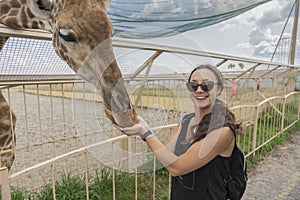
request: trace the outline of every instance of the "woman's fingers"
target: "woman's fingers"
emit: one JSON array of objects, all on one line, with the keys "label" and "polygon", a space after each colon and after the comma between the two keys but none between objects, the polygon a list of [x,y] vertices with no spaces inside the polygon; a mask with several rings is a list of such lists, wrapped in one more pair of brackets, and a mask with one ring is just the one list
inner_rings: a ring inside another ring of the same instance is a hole
[{"label": "woman's fingers", "polygon": [[115,124],[113,124],[114,127],[123,133],[130,136],[131,135],[136,135],[140,134],[138,133],[140,128],[139,129],[139,125],[135,124],[134,126],[130,127],[125,127],[123,128]]},{"label": "woman's fingers", "polygon": [[142,128],[141,125],[137,124],[136,124],[135,125],[131,127],[127,127],[123,128],[123,130],[126,134],[133,135],[139,135]]},{"label": "woman's fingers", "polygon": [[144,119],[140,116],[138,116],[138,123],[137,123],[130,127],[121,127],[116,124],[113,123],[113,126],[119,130],[123,133],[127,135],[140,135],[147,131],[149,129],[148,125]]}]

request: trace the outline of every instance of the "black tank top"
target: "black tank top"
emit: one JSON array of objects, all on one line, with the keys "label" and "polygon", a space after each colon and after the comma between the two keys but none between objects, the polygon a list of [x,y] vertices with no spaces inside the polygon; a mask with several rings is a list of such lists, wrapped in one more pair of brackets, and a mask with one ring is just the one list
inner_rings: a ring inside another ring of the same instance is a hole
[{"label": "black tank top", "polygon": [[[223,180],[228,174],[221,174],[225,171],[229,171],[229,167],[230,157],[217,156],[210,162],[204,166],[194,171],[184,175],[180,176],[172,176],[171,195],[171,200],[221,200],[226,199],[226,186]],[[191,113],[186,115],[183,117],[181,127],[182,125],[181,131],[176,142],[175,153],[178,156],[182,155],[189,148],[191,143],[188,141],[186,141],[186,137],[188,126],[190,121],[195,115],[195,113]],[[224,168],[227,170],[220,170],[220,168]]]}]

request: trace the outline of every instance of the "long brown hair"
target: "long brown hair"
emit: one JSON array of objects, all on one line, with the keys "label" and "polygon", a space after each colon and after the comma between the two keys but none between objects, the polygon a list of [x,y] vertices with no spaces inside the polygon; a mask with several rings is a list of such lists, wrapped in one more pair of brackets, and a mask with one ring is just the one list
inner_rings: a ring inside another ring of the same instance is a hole
[{"label": "long brown hair", "polygon": [[[241,134],[242,130],[241,123],[237,123],[235,117],[235,116],[227,107],[223,101],[217,98],[214,103],[212,110],[212,112],[205,115],[199,124],[194,125],[192,128],[192,133],[194,136],[193,144],[194,143],[202,139],[213,130],[226,126],[230,128],[236,134]],[[221,93],[224,87],[224,83],[222,74],[221,73],[216,67],[212,65],[207,64],[205,65],[201,65],[195,68],[190,74],[188,81],[190,81],[192,74],[197,70],[203,69],[207,69],[213,72],[217,80],[220,93]]]}]

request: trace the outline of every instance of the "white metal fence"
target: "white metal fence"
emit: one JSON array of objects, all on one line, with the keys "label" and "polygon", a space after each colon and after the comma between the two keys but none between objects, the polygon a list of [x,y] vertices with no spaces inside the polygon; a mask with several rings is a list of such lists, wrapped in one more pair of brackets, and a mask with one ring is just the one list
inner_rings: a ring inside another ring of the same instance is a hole
[{"label": "white metal fence", "polygon": [[[11,187],[23,189],[30,191],[37,191],[44,185],[52,185],[53,196],[56,200],[54,184],[65,174],[86,177],[86,198],[90,199],[88,193],[89,179],[95,175],[95,171],[104,166],[111,171],[113,189],[112,194],[113,200],[118,198],[118,187],[115,172],[125,171],[136,177],[134,188],[136,200],[141,192],[138,188],[138,183],[139,172],[150,172],[152,176],[152,187],[151,198],[155,199],[160,192],[156,189],[161,187],[156,181],[155,172],[161,168],[140,138],[129,138],[118,133],[104,115],[101,99],[96,96],[86,84],[81,81],[58,81],[50,83],[42,82],[27,84],[15,87],[8,87],[2,90],[13,110],[17,113],[18,121],[16,128],[17,140],[17,145],[15,149],[16,158],[10,173],[3,172],[2,195],[8,194],[7,179]],[[238,138],[239,144],[246,153],[247,157],[257,154],[258,150],[299,120],[300,111],[299,104],[299,93],[292,92],[284,96],[277,96],[266,99],[256,104],[235,106],[230,108],[243,123],[245,134]],[[165,139],[184,113],[189,112],[193,110],[192,104],[183,88],[183,80],[155,80],[150,80],[140,93],[140,84],[133,84],[129,89],[133,101],[139,98],[137,106],[139,114],[143,115],[154,129],[156,134],[163,140]],[[10,82],[11,86],[16,84]]]}]

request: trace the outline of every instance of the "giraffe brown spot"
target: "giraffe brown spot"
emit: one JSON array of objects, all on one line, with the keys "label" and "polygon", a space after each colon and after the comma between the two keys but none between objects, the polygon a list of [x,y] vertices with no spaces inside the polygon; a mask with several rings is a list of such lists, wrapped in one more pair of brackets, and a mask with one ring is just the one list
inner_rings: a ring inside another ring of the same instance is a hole
[{"label": "giraffe brown spot", "polygon": [[39,23],[38,23],[35,21],[33,21],[31,27],[31,28],[35,29],[39,29]]},{"label": "giraffe brown spot", "polygon": [[10,25],[16,28],[21,28],[16,19],[14,18],[10,18],[6,20],[6,24]]},{"label": "giraffe brown spot", "polygon": [[0,11],[1,15],[3,15],[9,12],[10,11],[10,7],[7,5],[5,4],[1,6]]},{"label": "giraffe brown spot", "polygon": [[15,7],[18,8],[22,5],[17,1],[11,1],[10,3],[11,7]]},{"label": "giraffe brown spot", "polygon": [[17,16],[19,12],[18,10],[12,10],[9,15],[12,16]]},{"label": "giraffe brown spot", "polygon": [[22,23],[22,27],[25,28],[31,28],[33,27],[29,26],[27,19],[24,19],[20,22]]},{"label": "giraffe brown spot", "polygon": [[26,12],[28,17],[31,19],[35,18],[35,17],[32,13],[29,8],[26,8]]},{"label": "giraffe brown spot", "polygon": [[21,14],[22,24],[24,27],[28,28],[28,22],[27,17],[24,6],[21,10]]}]

